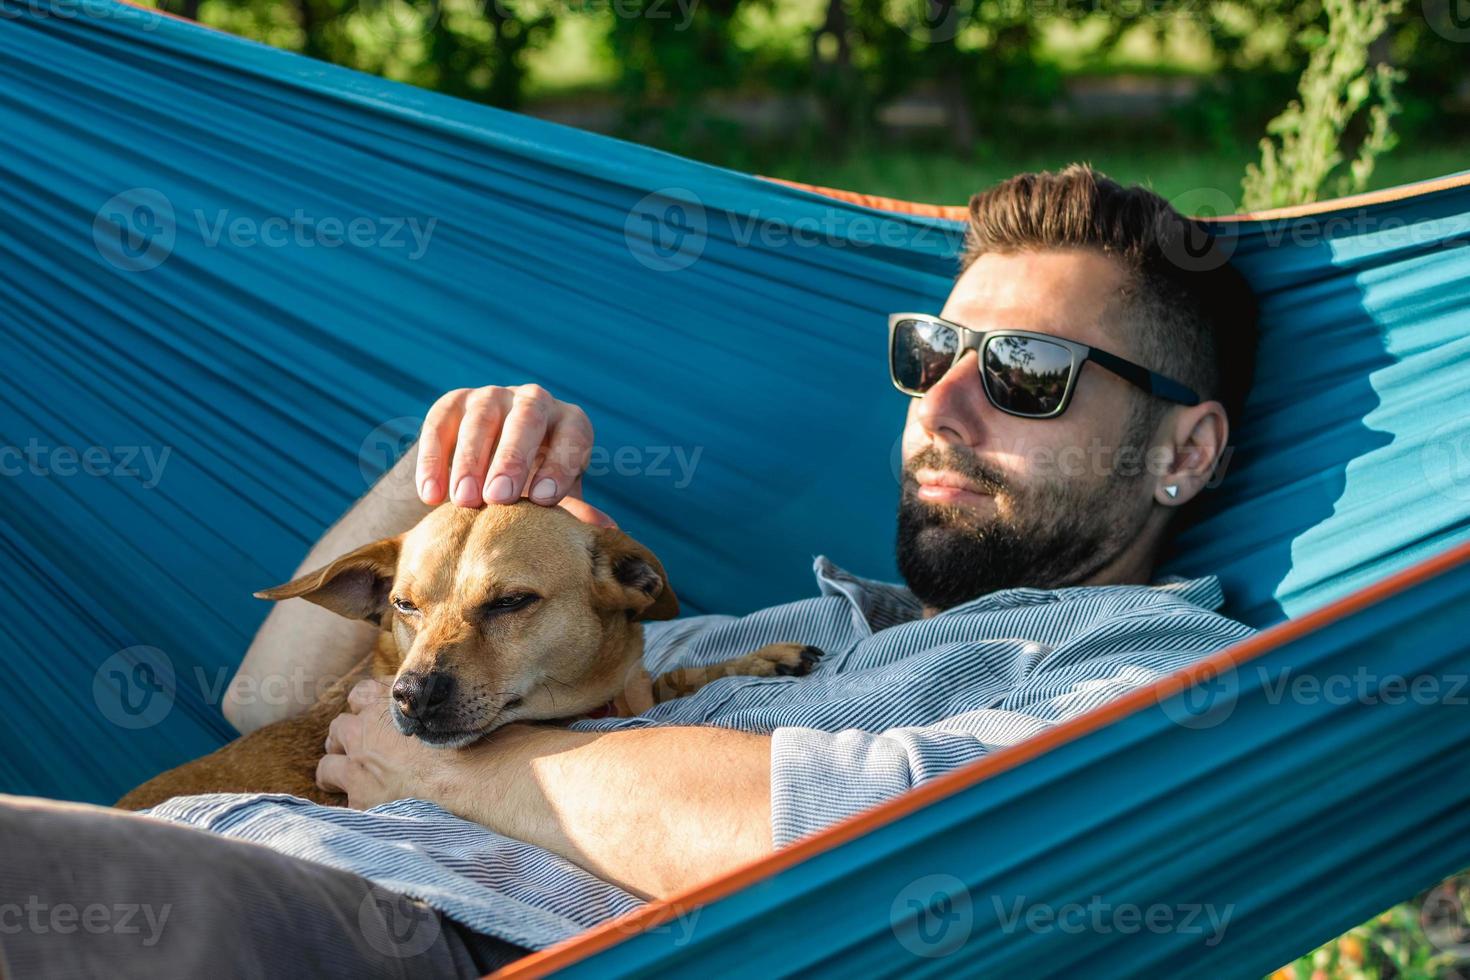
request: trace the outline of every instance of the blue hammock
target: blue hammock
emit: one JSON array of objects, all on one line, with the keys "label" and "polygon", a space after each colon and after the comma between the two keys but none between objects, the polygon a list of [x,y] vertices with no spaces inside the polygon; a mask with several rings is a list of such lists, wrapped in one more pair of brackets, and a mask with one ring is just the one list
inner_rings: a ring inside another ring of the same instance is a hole
[{"label": "blue hammock", "polygon": [[[891,579],[897,440],[904,404],[884,376],[884,313],[939,307],[952,279],[961,226],[943,218],[880,210],[363,76],[123,5],[0,1],[0,215],[0,332],[8,356],[0,403],[0,547],[12,599],[11,697],[0,720],[0,790],[101,802],[224,741],[219,694],[266,610],[250,591],[286,578],[309,544],[401,453],[431,399],[450,386],[537,380],[588,409],[599,429],[588,494],[661,555],[689,611],[741,612],[810,593],[810,556],[821,552],[858,573]],[[1255,672],[1238,671],[1209,726],[1168,698],[854,838],[704,908],[694,942],[650,931],[585,961],[585,970],[654,970],[691,958],[720,967],[888,972],[1062,968],[1258,973],[1470,861],[1470,732],[1462,707],[1281,702]],[[1235,616],[1261,626],[1294,621],[1470,541],[1470,249],[1470,175],[1296,214],[1219,225],[1264,304],[1260,372],[1225,479],[1170,561],[1170,571],[1221,574]],[[1257,663],[1376,676],[1470,673],[1466,567],[1451,563],[1438,574],[1271,649]],[[1236,908],[1222,944],[1197,936],[1005,932],[1003,915],[1018,894],[1034,902],[1200,900]],[[932,873],[952,875],[970,899],[971,939],[959,954],[916,959],[893,901],[899,886]]]}]

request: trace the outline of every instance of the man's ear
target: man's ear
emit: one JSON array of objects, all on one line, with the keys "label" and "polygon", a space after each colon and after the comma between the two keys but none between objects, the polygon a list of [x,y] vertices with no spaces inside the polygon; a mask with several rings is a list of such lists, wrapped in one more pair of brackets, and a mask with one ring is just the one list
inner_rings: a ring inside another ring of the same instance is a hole
[{"label": "man's ear", "polygon": [[395,575],[402,539],[400,535],[370,543],[334,560],[326,566],[281,585],[254,593],[257,598],[275,600],[302,597],[347,618],[365,620],[378,624],[387,609],[390,589]]},{"label": "man's ear", "polygon": [[632,620],[666,620],[675,618],[679,611],[678,601],[661,564],[652,552],[617,528],[605,527],[598,530],[592,556],[594,583],[599,602],[605,607],[624,610]]},{"label": "man's ear", "polygon": [[1154,498],[1158,503],[1167,507],[1183,505],[1197,496],[1202,490],[1218,481],[1228,460],[1229,423],[1223,407],[1218,401],[1206,401],[1196,406],[1176,408],[1169,417],[1164,434],[1168,442],[1167,457],[1154,473]]}]

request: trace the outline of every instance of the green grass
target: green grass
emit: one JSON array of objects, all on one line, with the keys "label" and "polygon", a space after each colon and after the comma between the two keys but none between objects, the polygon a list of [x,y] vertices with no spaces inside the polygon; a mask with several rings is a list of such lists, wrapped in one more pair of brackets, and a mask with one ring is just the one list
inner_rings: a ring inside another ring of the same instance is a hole
[{"label": "green grass", "polygon": [[[1255,147],[1241,146],[1234,155],[1184,146],[1147,146],[1143,137],[1129,144],[1085,141],[1047,148],[983,150],[967,161],[951,153],[887,148],[854,153],[833,162],[799,155],[751,161],[766,175],[925,203],[962,204],[976,191],[1019,172],[1058,168],[1075,161],[1088,162],[1120,182],[1145,184],[1188,211],[1220,201],[1217,191],[1234,203],[1240,199],[1240,181],[1247,163],[1256,160]],[[1470,167],[1470,140],[1430,146],[1401,145],[1382,159],[1370,182],[1370,190],[1453,173]]]}]

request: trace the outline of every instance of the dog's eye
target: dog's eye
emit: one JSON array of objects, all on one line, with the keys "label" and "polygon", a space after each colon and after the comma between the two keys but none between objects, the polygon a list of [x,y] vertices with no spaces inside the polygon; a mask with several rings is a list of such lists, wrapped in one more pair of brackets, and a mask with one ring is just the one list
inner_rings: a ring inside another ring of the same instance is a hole
[{"label": "dog's eye", "polygon": [[401,597],[395,597],[391,599],[391,603],[398,612],[409,615],[419,612],[418,608],[410,601]]},{"label": "dog's eye", "polygon": [[525,607],[538,600],[539,596],[533,593],[512,593],[487,602],[483,608],[487,614],[494,614],[517,610]]}]

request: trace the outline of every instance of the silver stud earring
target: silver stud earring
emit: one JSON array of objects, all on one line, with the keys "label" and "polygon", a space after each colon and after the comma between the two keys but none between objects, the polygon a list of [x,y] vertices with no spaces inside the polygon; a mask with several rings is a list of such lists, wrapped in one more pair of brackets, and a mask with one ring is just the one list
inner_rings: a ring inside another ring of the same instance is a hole
[{"label": "silver stud earring", "polygon": [[1177,498],[1179,490],[1178,485],[1165,485],[1163,489],[1167,496],[1171,499]]}]

